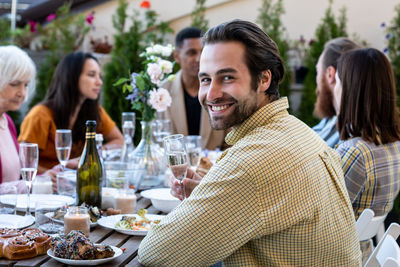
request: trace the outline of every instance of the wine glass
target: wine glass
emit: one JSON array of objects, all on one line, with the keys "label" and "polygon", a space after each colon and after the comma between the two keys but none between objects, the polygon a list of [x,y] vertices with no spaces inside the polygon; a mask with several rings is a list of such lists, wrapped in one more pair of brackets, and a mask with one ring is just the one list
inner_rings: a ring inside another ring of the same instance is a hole
[{"label": "wine glass", "polygon": [[122,115],[122,130],[124,138],[124,144],[121,155],[121,161],[127,162],[129,159],[129,155],[134,149],[133,141],[133,137],[135,132],[135,113],[133,112],[123,112]]},{"label": "wine glass", "polygon": [[187,148],[190,161],[190,165],[193,167],[197,167],[200,161],[200,158],[202,150],[202,141],[201,136],[197,135],[188,135],[190,136],[185,136],[185,140]]},{"label": "wine glass", "polygon": [[183,134],[174,134],[176,135],[171,135],[164,138],[164,151],[167,161],[169,167],[174,176],[179,182],[181,186],[184,199],[186,196],[185,189],[183,185],[183,180],[186,176],[189,165],[189,160]]},{"label": "wine glass", "polygon": [[67,129],[58,129],[56,130],[55,139],[55,145],[57,157],[62,167],[63,172],[65,168],[68,160],[69,160],[71,150],[72,142],[72,137],[71,130]]},{"label": "wine glass", "polygon": [[28,187],[27,196],[27,205],[26,216],[31,216],[30,209],[30,191],[32,186],[32,182],[36,176],[38,164],[38,156],[39,154],[38,149],[38,145],[33,143],[21,143],[19,146],[19,155],[21,167],[20,171],[23,179]]}]

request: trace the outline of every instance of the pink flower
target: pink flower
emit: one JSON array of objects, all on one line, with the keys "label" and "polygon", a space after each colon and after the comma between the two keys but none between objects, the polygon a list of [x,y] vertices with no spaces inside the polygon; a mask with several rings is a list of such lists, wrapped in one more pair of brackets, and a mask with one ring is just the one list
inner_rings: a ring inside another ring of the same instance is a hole
[{"label": "pink flower", "polygon": [[150,1],[142,1],[140,5],[141,8],[144,8],[149,9],[150,7]]},{"label": "pink flower", "polygon": [[85,20],[86,20],[87,23],[91,25],[94,19],[94,12],[91,13],[87,15]]},{"label": "pink flower", "polygon": [[149,75],[151,79],[151,82],[155,84],[159,85],[163,76],[163,73],[162,68],[159,64],[155,63],[149,63],[147,66],[147,72]]},{"label": "pink flower", "polygon": [[162,88],[157,89],[159,90],[151,90],[149,93],[149,97],[148,104],[152,106],[157,112],[164,112],[171,105],[172,101],[171,97],[169,93],[166,89]]},{"label": "pink flower", "polygon": [[46,21],[49,22],[55,19],[56,17],[57,16],[53,13],[49,14],[46,18]]},{"label": "pink flower", "polygon": [[37,25],[37,22],[31,21],[29,21],[30,29],[31,32],[36,32],[37,31],[37,27],[36,29]]}]

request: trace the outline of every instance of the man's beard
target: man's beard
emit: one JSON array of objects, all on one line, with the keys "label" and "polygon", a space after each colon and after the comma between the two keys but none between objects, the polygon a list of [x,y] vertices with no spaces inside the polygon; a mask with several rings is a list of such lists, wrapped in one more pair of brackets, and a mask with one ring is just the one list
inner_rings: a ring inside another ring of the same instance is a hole
[{"label": "man's beard", "polygon": [[333,95],[331,91],[328,86],[326,78],[324,77],[321,82],[320,90],[316,90],[317,99],[316,102],[313,114],[316,117],[320,119],[328,117],[329,118],[330,118],[336,115],[336,113],[333,104]]},{"label": "man's beard", "polygon": [[[242,123],[257,111],[257,99],[254,91],[245,99],[240,101],[230,96],[224,94],[224,96],[215,100],[211,102],[207,102],[205,98],[202,104],[206,109],[208,113],[210,123],[212,128],[216,130],[225,130]],[[229,115],[213,116],[210,115],[210,112],[207,104],[212,104],[227,103],[227,102],[231,103],[235,106],[233,111]]]}]

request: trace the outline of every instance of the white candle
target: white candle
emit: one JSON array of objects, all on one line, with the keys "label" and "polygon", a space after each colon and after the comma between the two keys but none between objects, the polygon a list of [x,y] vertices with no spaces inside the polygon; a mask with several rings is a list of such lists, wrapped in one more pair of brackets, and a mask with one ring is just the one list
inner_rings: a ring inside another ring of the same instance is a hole
[{"label": "white candle", "polygon": [[70,231],[75,230],[80,230],[84,232],[84,233],[87,237],[89,236],[90,228],[90,218],[86,208],[86,212],[84,212],[80,211],[81,207],[74,207],[73,206],[72,211],[69,209],[67,213],[64,217],[64,232],[66,236]]},{"label": "white candle", "polygon": [[135,212],[136,204],[136,196],[133,194],[122,194],[115,197],[116,210],[117,209],[121,210],[121,213],[124,214],[132,214]]}]

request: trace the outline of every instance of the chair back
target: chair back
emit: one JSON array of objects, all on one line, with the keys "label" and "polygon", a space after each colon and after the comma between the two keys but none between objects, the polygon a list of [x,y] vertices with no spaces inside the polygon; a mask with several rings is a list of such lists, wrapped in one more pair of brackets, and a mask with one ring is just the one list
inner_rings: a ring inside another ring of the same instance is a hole
[{"label": "chair back", "polygon": [[400,225],[396,223],[392,223],[384,234],[382,238],[368,259],[364,267],[400,267],[400,248],[396,241],[397,238],[400,234]]},{"label": "chair back", "polygon": [[380,230],[383,226],[383,223],[386,217],[386,215],[380,216],[375,216],[374,218],[374,212],[370,209],[364,209],[363,211],[356,222],[356,227],[358,234],[359,241],[363,241],[368,240],[372,238],[378,234]]}]

